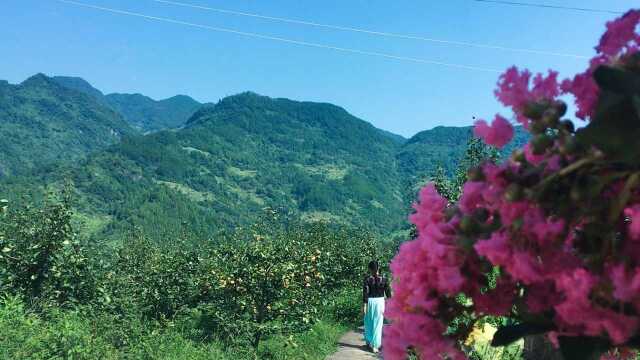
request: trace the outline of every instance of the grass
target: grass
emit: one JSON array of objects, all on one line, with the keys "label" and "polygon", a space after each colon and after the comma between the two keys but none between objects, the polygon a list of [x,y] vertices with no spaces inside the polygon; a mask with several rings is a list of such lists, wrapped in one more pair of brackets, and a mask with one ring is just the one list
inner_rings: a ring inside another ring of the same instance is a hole
[{"label": "grass", "polygon": [[318,360],[324,359],[328,355],[336,351],[336,344],[341,335],[350,329],[345,325],[337,324],[331,321],[320,321],[314,325],[311,329],[303,333],[291,336],[276,336],[269,339],[261,344],[258,350],[258,359],[264,359],[283,360],[287,359]]},{"label": "grass", "polygon": [[349,327],[330,320],[324,320],[317,323],[309,330],[289,336],[277,335],[265,339],[257,349],[228,347],[216,342],[205,342],[195,341],[178,326],[159,327],[135,321],[117,323],[110,320],[108,314],[93,318],[78,310],[61,311],[55,310],[48,314],[45,318],[31,311],[17,298],[8,298],[0,301],[0,359],[75,359],[80,360],[99,359],[114,360],[118,359],[223,360],[253,360],[257,359],[276,360],[321,360],[335,351],[338,339]]},{"label": "grass", "polygon": [[168,187],[173,190],[177,191],[185,195],[190,199],[196,202],[209,201],[215,200],[213,194],[206,192],[201,192],[193,189],[183,184],[173,182],[156,180],[156,183],[161,184]]},{"label": "grass", "polygon": [[297,164],[295,165],[303,169],[308,173],[312,175],[320,175],[324,177],[329,180],[341,180],[346,176],[349,171],[349,167],[341,167],[336,164],[327,164],[314,166],[308,165]]}]

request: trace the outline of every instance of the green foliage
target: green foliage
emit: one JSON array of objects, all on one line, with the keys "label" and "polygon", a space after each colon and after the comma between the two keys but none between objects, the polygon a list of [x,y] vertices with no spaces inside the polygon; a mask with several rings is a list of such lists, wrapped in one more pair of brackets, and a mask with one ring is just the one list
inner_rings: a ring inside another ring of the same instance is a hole
[{"label": "green foliage", "polygon": [[66,179],[72,179],[78,197],[77,208],[88,218],[105,219],[106,224],[99,229],[95,237],[115,239],[123,238],[136,225],[148,236],[156,240],[173,237],[183,221],[187,223],[190,231],[202,237],[233,226],[250,224],[263,207],[285,208],[311,220],[323,219],[345,224],[366,226],[380,233],[388,234],[404,227],[403,204],[394,157],[399,145],[369,124],[332,105],[300,102],[265,97],[247,93],[223,99],[217,105],[200,109],[186,127],[177,131],[162,131],[144,136],[125,136],[117,146],[94,153],[85,161],[43,170],[37,177],[8,178],[0,183],[2,193],[30,192],[37,193],[44,183],[61,183]]},{"label": "green foliage", "polygon": [[90,152],[105,148],[120,141],[120,137],[134,134],[132,128],[114,111],[100,103],[90,96],[62,86],[44,75],[38,74],[17,85],[0,82],[0,153],[0,178],[10,175],[23,174],[33,170],[41,171],[57,162],[76,161],[84,157]]},{"label": "green foliage", "polygon": [[181,126],[203,105],[188,96],[182,95],[175,96],[167,99],[157,101],[140,94],[110,94],[105,96],[105,100],[110,106],[121,114],[133,126],[145,132],[154,131]]},{"label": "green foliage", "polygon": [[353,287],[357,274],[365,268],[364,262],[375,256],[375,246],[372,238],[365,232],[330,231],[327,226],[320,224],[306,226],[300,225],[280,227],[272,222],[264,222],[251,227],[247,232],[235,233],[226,241],[210,250],[203,262],[201,281],[202,297],[202,324],[207,333],[235,342],[248,341],[256,348],[264,336],[278,332],[288,333],[305,329],[320,319],[320,309],[327,296],[346,286]]},{"label": "green foliage", "polygon": [[497,161],[507,158],[515,148],[519,148],[527,142],[529,135],[521,126],[515,127],[514,139],[499,153],[494,149],[484,146],[480,140],[473,138],[472,133],[472,127],[449,127],[439,126],[433,129],[420,132],[407,141],[398,153],[399,170],[405,180],[404,186],[407,190],[405,194],[409,201],[413,201],[418,190],[428,181],[436,181],[436,185],[443,196],[452,201],[458,198],[461,187],[467,175],[467,170],[477,165],[479,161],[486,159]]},{"label": "green foliage", "polygon": [[[0,192],[8,194],[32,194],[37,197],[47,188],[71,179],[74,185],[80,217],[100,226],[92,228],[92,237],[117,242],[137,226],[154,241],[175,237],[182,222],[186,222],[190,232],[202,239],[221,230],[251,223],[263,207],[284,208],[312,221],[321,219],[344,224],[367,227],[384,236],[406,230],[405,212],[423,181],[433,176],[439,163],[447,177],[454,177],[457,162],[464,157],[465,145],[471,137],[471,128],[438,128],[420,133],[408,140],[375,128],[334,105],[277,99],[246,93],[225,98],[215,105],[200,105],[184,95],[157,102],[141,95],[114,94],[105,96],[82,79],[38,75],[20,85],[1,84],[6,106],[0,106],[1,136],[9,140],[0,145],[0,172],[17,176],[3,176],[0,182]],[[136,127],[154,133],[138,137],[117,112]],[[518,127],[513,145],[520,144],[525,136]],[[183,126],[172,131],[156,131],[166,127]]]},{"label": "green foliage", "polygon": [[[640,126],[638,122],[638,115],[640,108],[640,73],[620,67],[606,66],[599,66],[594,73],[594,78],[600,87],[599,102],[592,121],[585,127],[576,133],[576,137],[579,144],[586,148],[594,146],[606,153],[612,160],[634,164],[640,156],[640,147],[637,140],[640,136]],[[640,63],[640,55],[636,54],[634,58],[635,64]]]},{"label": "green foliage", "polygon": [[89,274],[90,264],[86,254],[71,227],[71,215],[69,202],[66,198],[62,203],[47,203],[39,207],[24,206],[20,208],[10,210],[0,221],[0,293],[6,292],[19,295],[29,299],[47,302],[52,301],[58,304],[72,304],[87,301],[93,294],[93,280]]},{"label": "green foliage", "polygon": [[74,311],[64,312],[53,310],[48,314],[49,319],[45,320],[27,309],[22,301],[17,297],[0,298],[0,357],[6,359],[61,359],[65,358],[80,359],[117,359],[115,349],[107,343],[93,334],[88,322],[84,319],[80,313]]},{"label": "green foliage", "polygon": [[0,303],[0,354],[8,358],[100,358],[197,359],[212,358],[319,359],[331,352],[337,338],[345,328],[335,323],[352,324],[358,316],[359,281],[369,259],[387,256],[369,232],[319,223],[306,225],[270,209],[260,221],[207,242],[194,241],[186,231],[174,240],[152,241],[137,230],[130,234],[115,251],[79,241],[74,233],[69,199],[64,197],[60,202],[50,200],[37,207],[10,208],[1,218],[0,239],[2,270],[0,281],[5,298]]}]

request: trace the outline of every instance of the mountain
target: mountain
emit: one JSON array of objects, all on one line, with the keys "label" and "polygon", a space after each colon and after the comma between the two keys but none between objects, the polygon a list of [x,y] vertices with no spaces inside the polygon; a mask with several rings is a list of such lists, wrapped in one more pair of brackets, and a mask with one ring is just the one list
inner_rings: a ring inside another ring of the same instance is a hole
[{"label": "mountain", "polygon": [[110,94],[105,96],[105,99],[110,106],[120,113],[135,127],[145,132],[156,131],[168,128],[176,128],[181,126],[203,105],[190,97],[185,95],[179,95],[166,99],[157,101],[140,94]]},{"label": "mountain", "polygon": [[103,93],[99,90],[93,87],[90,83],[83,79],[79,77],[61,76],[54,76],[50,78],[59,84],[63,86],[86,94],[92,97],[102,104],[107,104],[106,100]]},{"label": "mountain", "polygon": [[[207,239],[212,233],[252,222],[266,207],[294,213],[307,220],[323,220],[362,226],[389,237],[406,228],[408,207],[415,197],[415,185],[433,175],[439,165],[452,175],[471,138],[471,127],[439,127],[419,133],[409,139],[378,129],[335,105],[266,97],[249,92],[227,97],[214,104],[205,104],[188,111],[190,98],[180,96],[159,102],[140,95],[103,95],[80,78],[49,78],[38,75],[17,86],[0,81],[0,132],[2,136],[0,166],[4,173],[16,175],[0,179],[0,196],[9,198],[25,193],[38,193],[44,185],[57,187],[64,182],[71,182],[75,188],[77,216],[86,223],[86,232],[100,238],[119,237],[137,227],[156,239],[171,239],[185,230]],[[135,113],[145,114],[143,103],[155,109],[160,102],[183,110],[181,117],[193,111],[189,119],[172,129],[154,131],[145,135],[132,129],[118,113],[99,99],[111,104],[117,103]],[[509,148],[526,141],[527,133],[517,127],[515,139],[502,154],[510,153]],[[31,169],[29,173],[15,171],[22,168]]]},{"label": "mountain", "polygon": [[120,115],[94,98],[76,90],[62,86],[52,79],[42,74],[38,74],[17,85],[0,81],[0,176],[26,172],[61,161],[77,161],[93,151],[105,148],[120,141],[123,136],[133,134],[134,131]]},{"label": "mountain", "polygon": [[203,105],[190,97],[185,95],[179,95],[166,99],[157,101],[141,94],[122,94],[116,93],[105,95],[81,77],[56,76],[51,79],[59,84],[70,89],[82,92],[92,97],[101,104],[109,106],[124,117],[133,127],[145,133],[170,128],[176,128],[181,126]]},{"label": "mountain", "polygon": [[390,132],[385,130],[379,129],[378,130],[379,132],[385,136],[386,136],[391,139],[395,142],[399,144],[404,144],[407,140],[406,138],[401,135]]},{"label": "mountain", "polygon": [[214,106],[207,106],[198,111],[184,128],[171,131],[160,131],[145,135],[123,137],[120,143],[95,153],[80,163],[62,167],[41,176],[48,183],[59,183],[68,177],[75,185],[79,212],[94,225],[94,231],[114,236],[137,226],[157,238],[176,235],[186,221],[189,230],[202,236],[236,225],[242,225],[255,218],[266,207],[286,209],[308,220],[323,220],[361,225],[387,235],[404,227],[405,215],[395,157],[399,145],[370,124],[349,114],[342,108],[328,104],[275,99],[251,93],[244,93],[223,99]]},{"label": "mountain", "polygon": [[[396,157],[399,165],[400,172],[405,176],[422,176],[434,173],[439,166],[443,167],[447,175],[453,175],[457,167],[458,162],[463,156],[468,142],[472,137],[472,127],[459,127],[439,126],[432,129],[419,132],[405,142]],[[516,126],[513,140],[500,151],[503,157],[510,155],[514,148],[524,145],[528,140],[530,134],[520,126]]]}]

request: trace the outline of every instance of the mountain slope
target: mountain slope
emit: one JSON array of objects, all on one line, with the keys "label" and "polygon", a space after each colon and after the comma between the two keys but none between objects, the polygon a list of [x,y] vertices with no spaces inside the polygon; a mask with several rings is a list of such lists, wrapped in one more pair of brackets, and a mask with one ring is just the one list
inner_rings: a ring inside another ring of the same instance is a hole
[{"label": "mountain slope", "polygon": [[186,122],[202,104],[188,96],[184,95],[177,95],[167,99],[157,101],[141,94],[121,94],[117,93],[105,95],[99,90],[93,87],[90,83],[80,77],[56,76],[51,78],[59,84],[67,88],[82,92],[92,97],[99,102],[110,107],[119,113],[135,128],[143,132],[157,131],[168,128],[176,128],[185,124]]},{"label": "mountain slope", "polygon": [[84,93],[61,86],[54,80],[42,74],[38,74],[17,85],[13,85],[6,82],[0,82],[0,154],[0,176],[25,172],[60,161],[74,161],[84,157],[88,153],[116,143],[124,136],[132,134],[133,130],[119,114]]},{"label": "mountain slope", "polygon": [[107,104],[106,100],[103,93],[99,90],[93,87],[90,83],[83,79],[79,77],[61,76],[54,76],[50,78],[59,84],[63,86],[89,95],[95,99],[99,102],[103,104]]},{"label": "mountain slope", "polygon": [[133,126],[145,132],[154,131],[169,128],[174,128],[182,126],[196,111],[202,104],[187,96],[183,95],[179,95],[166,99],[157,101],[140,94],[110,94],[105,96],[106,101],[117,111],[121,113]]},{"label": "mountain slope", "polygon": [[[439,126],[432,129],[423,131],[418,133],[405,142],[397,155],[397,158],[401,173],[413,175],[431,174],[440,166],[444,168],[447,174],[453,175],[457,167],[458,162],[462,157],[466,149],[467,144],[473,135],[471,126],[465,127],[457,127]],[[510,155],[514,148],[523,145],[528,139],[529,134],[522,127],[516,126],[513,140],[502,149],[501,153],[504,157]]]},{"label": "mountain slope", "polygon": [[[415,199],[415,185],[432,175],[440,165],[452,175],[471,137],[471,127],[439,127],[417,134],[408,140],[376,128],[335,105],[270,98],[252,93],[245,93],[225,98],[216,104],[205,104],[189,111],[190,98],[178,97],[166,100],[172,107],[184,109],[181,117],[192,111],[191,117],[178,128],[142,135],[132,129],[116,111],[101,103],[99,99],[116,99],[122,106],[144,115],[146,106],[157,109],[157,102],[141,95],[103,95],[80,78],[49,78],[40,74],[19,85],[0,83],[0,171],[17,176],[3,178],[0,182],[0,194],[9,197],[71,180],[75,187],[79,216],[88,221],[88,233],[117,237],[137,227],[156,239],[171,238],[187,230],[205,238],[214,232],[253,221],[266,207],[287,210],[310,220],[322,220],[364,226],[386,237],[406,227],[407,206]],[[518,127],[511,146],[524,143],[528,135]],[[21,177],[19,169],[31,170]]]},{"label": "mountain slope", "polygon": [[61,169],[48,175],[48,181],[59,182],[62,174],[70,174],[79,194],[83,213],[106,222],[103,231],[112,234],[122,233],[135,224],[158,238],[179,232],[184,220],[190,230],[203,236],[230,226],[243,224],[258,216],[264,207],[281,208],[296,213],[309,220],[324,220],[364,226],[385,234],[404,226],[404,208],[396,170],[395,155],[398,145],[370,124],[354,117],[335,105],[267,98],[250,92],[222,99],[216,106],[204,108],[197,112],[185,128],[175,131],[160,131],[144,136],[124,137],[121,143],[94,154],[78,166]]}]

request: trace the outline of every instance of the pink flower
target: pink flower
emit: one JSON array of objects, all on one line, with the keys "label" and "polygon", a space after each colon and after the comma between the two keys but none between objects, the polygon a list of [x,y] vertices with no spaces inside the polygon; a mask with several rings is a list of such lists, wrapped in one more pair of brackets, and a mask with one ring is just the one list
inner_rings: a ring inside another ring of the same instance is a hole
[{"label": "pink flower", "polygon": [[554,306],[561,302],[558,294],[553,283],[550,279],[549,281],[541,282],[534,284],[527,289],[526,296],[526,303],[530,311],[536,313],[541,313],[550,309]]},{"label": "pink flower", "polygon": [[494,232],[489,239],[478,241],[474,246],[474,248],[479,255],[488,258],[491,263],[497,265],[504,265],[512,261],[511,259],[512,253],[509,243],[509,237],[507,233],[503,232]]},{"label": "pink flower", "polygon": [[461,210],[466,214],[472,213],[483,200],[483,191],[485,187],[485,183],[481,182],[468,181],[464,185],[462,194],[459,201],[459,205]]},{"label": "pink flower", "polygon": [[447,200],[438,193],[433,183],[426,185],[421,191],[419,195],[420,201],[412,207],[417,211],[409,217],[410,221],[415,224],[418,230],[419,231],[434,223],[440,222],[444,216],[444,210],[447,204]]},{"label": "pink flower", "polygon": [[500,148],[507,144],[513,138],[514,130],[511,124],[503,117],[496,115],[490,127],[484,120],[480,120],[475,123],[474,132],[475,136],[483,139],[486,144]]},{"label": "pink flower", "polygon": [[634,271],[628,272],[624,265],[618,265],[613,267],[609,270],[611,279],[615,289],[613,295],[617,299],[626,302],[632,301],[636,298],[640,298],[640,267],[636,267]]},{"label": "pink flower", "polygon": [[537,74],[533,80],[533,86],[530,90],[531,73],[527,70],[519,71],[514,65],[500,76],[498,83],[498,89],[495,90],[495,95],[500,102],[506,106],[511,107],[520,123],[528,129],[529,120],[524,116],[523,111],[528,103],[543,100],[553,100],[560,94],[557,78],[558,73],[550,70],[545,78],[542,74]]},{"label": "pink flower", "polygon": [[640,205],[635,205],[624,210],[624,215],[630,219],[630,223],[628,229],[630,236],[633,240],[640,240]]},{"label": "pink flower", "polygon": [[531,96],[535,101],[545,99],[549,100],[554,99],[560,94],[560,91],[557,78],[559,72],[555,71],[549,70],[546,77],[539,73],[534,77],[533,82],[533,87],[531,91]]},{"label": "pink flower", "polygon": [[501,316],[507,315],[511,312],[516,291],[513,283],[502,280],[496,284],[496,288],[483,294],[482,292],[473,297],[473,302],[476,309],[479,313]]},{"label": "pink flower", "polygon": [[543,246],[547,245],[555,240],[564,233],[565,226],[565,222],[561,219],[557,220],[547,219],[542,219],[544,220],[533,222],[535,223],[530,224],[532,233],[534,234],[537,239],[538,243]]},{"label": "pink flower", "polygon": [[599,89],[593,78],[593,73],[598,66],[612,62],[617,56],[629,54],[640,50],[640,36],[636,31],[637,27],[640,22],[640,10],[631,10],[621,17],[613,21],[607,22],[607,30],[600,40],[599,44],[596,48],[598,55],[591,59],[589,67],[585,72],[578,74],[571,80],[563,80],[561,87],[563,93],[570,93],[574,95],[577,108],[576,116],[582,119],[590,118],[594,113],[599,94]]},{"label": "pink flower", "polygon": [[511,262],[506,265],[509,272],[514,279],[519,280],[526,284],[531,284],[542,280],[542,267],[530,253],[520,251],[513,254]]},{"label": "pink flower", "polygon": [[575,77],[571,80],[567,79],[562,82],[561,87],[563,93],[570,93],[574,95],[577,108],[576,115],[579,118],[583,120],[590,117],[594,113],[599,94],[599,89],[593,78],[593,71],[596,67],[591,67],[594,69],[590,69],[583,73],[575,75]]},{"label": "pink flower", "polygon": [[607,56],[612,57],[631,50],[637,50],[637,46],[640,45],[640,35],[636,31],[637,27],[640,22],[640,10],[630,10],[621,17],[613,21],[607,22],[606,26],[607,30],[600,40],[599,45],[595,48],[598,52]]},{"label": "pink flower", "polygon": [[527,143],[523,148],[526,160],[530,163],[536,165],[540,164],[541,162],[545,160],[545,155],[543,154],[536,154],[533,152],[533,148],[531,144],[532,143]]}]

